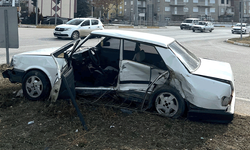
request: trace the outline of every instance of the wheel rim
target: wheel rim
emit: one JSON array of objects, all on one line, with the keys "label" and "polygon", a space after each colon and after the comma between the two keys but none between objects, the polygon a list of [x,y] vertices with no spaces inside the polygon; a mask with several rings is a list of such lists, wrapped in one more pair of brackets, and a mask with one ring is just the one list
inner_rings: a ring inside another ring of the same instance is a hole
[{"label": "wheel rim", "polygon": [[26,81],[25,88],[28,95],[33,98],[36,98],[40,96],[43,90],[43,86],[42,82],[40,78],[36,76],[30,76]]},{"label": "wheel rim", "polygon": [[155,104],[156,109],[158,113],[163,115],[166,116],[170,117],[174,116],[177,112],[178,111],[179,105],[177,98],[172,94],[168,92],[164,92],[164,93],[159,94],[156,99]]},{"label": "wheel rim", "polygon": [[78,33],[76,32],[74,32],[72,36],[72,37],[74,40],[79,38]]}]

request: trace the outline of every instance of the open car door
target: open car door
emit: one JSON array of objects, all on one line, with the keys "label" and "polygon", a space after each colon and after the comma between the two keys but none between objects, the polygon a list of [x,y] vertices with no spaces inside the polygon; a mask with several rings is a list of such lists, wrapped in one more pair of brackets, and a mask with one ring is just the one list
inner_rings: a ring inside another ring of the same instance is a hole
[{"label": "open car door", "polygon": [[73,54],[77,48],[76,48],[80,40],[76,40],[74,44],[70,45],[69,46],[69,47],[73,47],[70,52],[66,54],[65,52],[64,57],[67,61],[67,65],[65,65],[60,71],[60,67],[55,57],[60,54],[53,54],[52,56],[56,64],[57,68],[57,78],[55,83],[51,90],[50,97],[51,101],[54,102],[59,98],[60,99],[75,99],[76,95],[75,88],[74,71],[72,65],[71,58]]}]

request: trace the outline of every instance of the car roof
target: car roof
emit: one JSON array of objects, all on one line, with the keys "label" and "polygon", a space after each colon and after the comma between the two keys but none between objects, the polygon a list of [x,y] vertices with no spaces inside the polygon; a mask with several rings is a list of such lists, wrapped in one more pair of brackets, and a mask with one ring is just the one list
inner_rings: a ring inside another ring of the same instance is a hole
[{"label": "car roof", "polygon": [[140,32],[131,31],[117,30],[110,30],[104,29],[106,30],[96,30],[91,32],[91,34],[96,34],[104,36],[108,36],[112,37],[125,39],[137,41],[148,43],[164,47],[166,47],[176,39],[170,37],[153,34]]},{"label": "car roof", "polygon": [[72,18],[75,19],[86,19],[84,20],[89,19],[93,19],[98,20],[100,19],[92,18]]},{"label": "car roof", "polygon": [[198,18],[187,18],[184,20],[201,20]]}]

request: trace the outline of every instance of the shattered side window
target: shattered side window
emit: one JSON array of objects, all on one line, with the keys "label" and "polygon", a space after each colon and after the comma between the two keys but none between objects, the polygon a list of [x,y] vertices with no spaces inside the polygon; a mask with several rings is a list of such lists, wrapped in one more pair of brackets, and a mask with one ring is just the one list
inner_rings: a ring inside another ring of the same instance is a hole
[{"label": "shattered side window", "polygon": [[200,64],[200,59],[198,58],[192,53],[183,47],[183,46],[176,42],[174,42],[169,45],[170,48],[175,54],[188,70],[191,72],[195,71],[199,66]]},{"label": "shattered side window", "polygon": [[144,64],[148,65],[155,68],[166,69],[166,66],[160,55],[158,53],[155,48],[155,46],[138,42],[126,40],[124,40],[123,57],[124,60],[130,60],[138,62]]}]

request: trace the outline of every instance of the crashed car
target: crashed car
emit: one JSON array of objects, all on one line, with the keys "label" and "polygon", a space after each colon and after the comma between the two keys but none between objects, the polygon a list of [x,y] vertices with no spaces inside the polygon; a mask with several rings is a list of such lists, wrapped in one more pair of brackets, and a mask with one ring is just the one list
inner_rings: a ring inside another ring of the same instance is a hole
[{"label": "crashed car", "polygon": [[244,34],[249,33],[250,28],[249,24],[245,23],[242,23],[242,27],[241,28],[241,23],[238,23],[234,26],[233,26],[231,30],[232,34],[237,33],[243,33]]},{"label": "crashed car", "polygon": [[[176,40],[170,37],[138,32],[114,30],[100,30],[94,31],[83,40],[75,40],[60,48],[53,48],[27,52],[13,56],[11,63],[13,68],[3,72],[3,76],[13,82],[17,82],[22,83],[23,94],[30,100],[36,100],[45,99],[57,92],[59,97],[67,93],[61,87],[66,80],[69,90],[78,95],[84,95],[85,92],[97,93],[101,91],[113,91],[122,98],[140,103],[146,106],[141,108],[148,109],[153,109],[161,115],[173,118],[177,118],[187,114],[188,118],[196,120],[214,121],[218,122],[227,123],[233,119],[235,103],[234,77],[229,63],[210,60],[197,57]],[[58,84],[62,76],[65,76],[65,80]],[[57,100],[57,95],[53,97]]]}]

